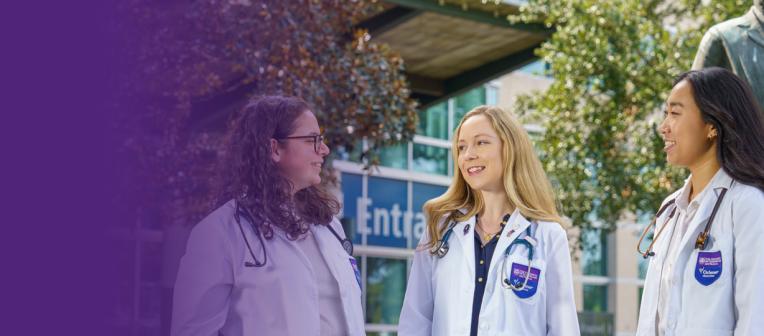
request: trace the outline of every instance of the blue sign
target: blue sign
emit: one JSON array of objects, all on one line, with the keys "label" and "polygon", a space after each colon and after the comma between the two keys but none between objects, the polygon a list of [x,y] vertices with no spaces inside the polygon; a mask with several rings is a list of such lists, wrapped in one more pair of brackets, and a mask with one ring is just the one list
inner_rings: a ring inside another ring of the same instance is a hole
[{"label": "blue sign", "polygon": [[404,181],[372,176],[368,177],[368,197],[364,198],[362,194],[363,176],[355,174],[343,173],[341,178],[343,197],[343,210],[344,218],[352,220],[354,229],[353,241],[358,244],[362,243],[362,236],[366,234],[366,244],[377,246],[411,248],[415,247],[424,232],[426,225],[426,220],[422,210],[422,205],[428,200],[444,193],[447,187],[412,182],[412,201],[413,209],[408,209],[408,182]]}]

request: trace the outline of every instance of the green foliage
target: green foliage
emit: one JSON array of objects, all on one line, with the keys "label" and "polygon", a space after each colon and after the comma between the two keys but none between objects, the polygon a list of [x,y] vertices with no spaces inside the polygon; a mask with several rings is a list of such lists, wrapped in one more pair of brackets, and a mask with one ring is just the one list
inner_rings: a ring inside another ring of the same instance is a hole
[{"label": "green foliage", "polygon": [[121,116],[114,130],[125,134],[121,150],[132,159],[132,166],[124,168],[124,186],[134,195],[151,195],[134,201],[135,205],[166,209],[168,203],[184,216],[175,219],[191,224],[207,211],[215,169],[215,160],[222,149],[222,130],[201,130],[193,126],[201,120],[213,118],[212,114],[229,112],[238,106],[199,110],[201,105],[227,95],[243,96],[273,94],[300,96],[312,105],[333,151],[344,148],[350,151],[360,138],[366,138],[370,146],[367,156],[374,162],[377,148],[411,140],[416,128],[416,105],[407,87],[403,60],[386,46],[371,42],[367,32],[354,30],[353,23],[380,9],[373,1],[302,0],[296,1],[243,0],[207,0],[187,2],[160,2],[144,0],[131,0],[121,4],[120,12],[129,19],[123,26],[114,28],[125,36],[124,59],[132,70],[127,78],[120,78],[120,90],[128,99],[138,97],[147,102],[140,106],[132,106],[130,114]]},{"label": "green foliage", "polygon": [[528,22],[541,22],[556,29],[550,39],[536,52],[550,66],[549,73],[555,80],[548,90],[519,99],[518,110],[524,117],[542,121],[546,131],[538,144],[544,166],[557,188],[563,214],[571,218],[574,225],[585,228],[597,223],[607,230],[614,229],[616,221],[627,211],[640,215],[653,213],[664,197],[679,187],[686,172],[667,167],[657,127],[662,119],[662,106],[671,88],[674,76],[689,69],[702,34],[711,25],[742,14],[748,7],[735,0],[715,0],[705,6],[701,0],[676,2],[633,0],[604,1],[592,0],[529,0],[518,15],[509,20]]}]

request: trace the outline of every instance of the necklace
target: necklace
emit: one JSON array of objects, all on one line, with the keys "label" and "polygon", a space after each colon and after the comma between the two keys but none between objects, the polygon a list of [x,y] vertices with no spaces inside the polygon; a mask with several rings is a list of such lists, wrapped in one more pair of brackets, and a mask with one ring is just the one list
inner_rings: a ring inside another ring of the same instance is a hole
[{"label": "necklace", "polygon": [[494,237],[500,233],[502,232],[506,223],[510,217],[510,214],[506,214],[503,218],[501,223],[500,224],[500,228],[494,233],[490,233],[483,229],[478,215],[476,215],[476,219],[477,223],[476,227],[482,232],[483,237],[483,241],[487,243],[489,241]]},{"label": "necklace", "polygon": [[500,233],[503,228],[494,233],[489,233],[485,231],[482,227],[478,226],[478,229],[482,232],[480,232],[482,235],[485,242],[489,241],[496,235]]}]

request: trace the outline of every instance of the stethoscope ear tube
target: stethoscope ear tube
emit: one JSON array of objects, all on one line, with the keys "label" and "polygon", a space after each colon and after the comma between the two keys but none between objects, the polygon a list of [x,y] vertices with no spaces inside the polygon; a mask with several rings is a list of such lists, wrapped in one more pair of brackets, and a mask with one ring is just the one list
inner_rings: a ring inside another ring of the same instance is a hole
[{"label": "stethoscope ear tube", "polygon": [[[504,259],[502,262],[499,275],[502,277],[501,286],[506,289],[512,289],[518,291],[525,289],[530,278],[531,277],[534,249],[538,242],[531,235],[531,229],[529,225],[526,231],[526,236],[521,239],[517,238],[506,248],[503,255]],[[509,258],[510,251],[515,244],[520,244],[525,246],[528,251],[528,264],[522,284],[516,285],[510,283],[509,279],[506,275],[506,265]]]},{"label": "stethoscope ear tube", "polygon": [[710,236],[709,232],[714,219],[716,215],[722,201],[727,191],[727,188],[723,188],[714,206],[711,214],[709,218],[703,231],[698,234],[696,241],[695,248],[701,250],[705,250],[708,244]]},{"label": "stethoscope ear tube", "polygon": [[[254,261],[254,263],[249,261],[245,262],[245,267],[264,267],[267,263],[267,251],[262,237],[260,231],[254,223],[254,217],[250,214],[248,209],[239,207],[237,202],[235,219],[237,223],[250,255]],[[250,222],[252,226],[254,233],[257,237],[262,247],[264,257],[262,262],[258,260],[254,253],[241,223],[239,214],[244,214]]]}]

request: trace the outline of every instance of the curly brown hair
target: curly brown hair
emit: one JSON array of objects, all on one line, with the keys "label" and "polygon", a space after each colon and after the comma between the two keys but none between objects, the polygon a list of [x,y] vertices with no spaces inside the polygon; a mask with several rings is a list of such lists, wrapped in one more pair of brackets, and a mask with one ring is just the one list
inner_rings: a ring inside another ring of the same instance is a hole
[{"label": "curly brown hair", "polygon": [[237,217],[242,209],[253,217],[253,224],[260,229],[267,240],[273,237],[273,225],[285,231],[289,239],[296,239],[308,231],[309,223],[320,225],[328,225],[339,211],[339,202],[322,185],[312,186],[301,190],[291,196],[292,184],[287,178],[278,173],[279,169],[271,156],[271,139],[287,138],[295,129],[294,121],[305,111],[311,111],[310,106],[300,98],[279,96],[262,96],[253,98],[234,119],[228,134],[228,142],[224,159],[221,163],[223,173],[218,202],[236,201]]}]

